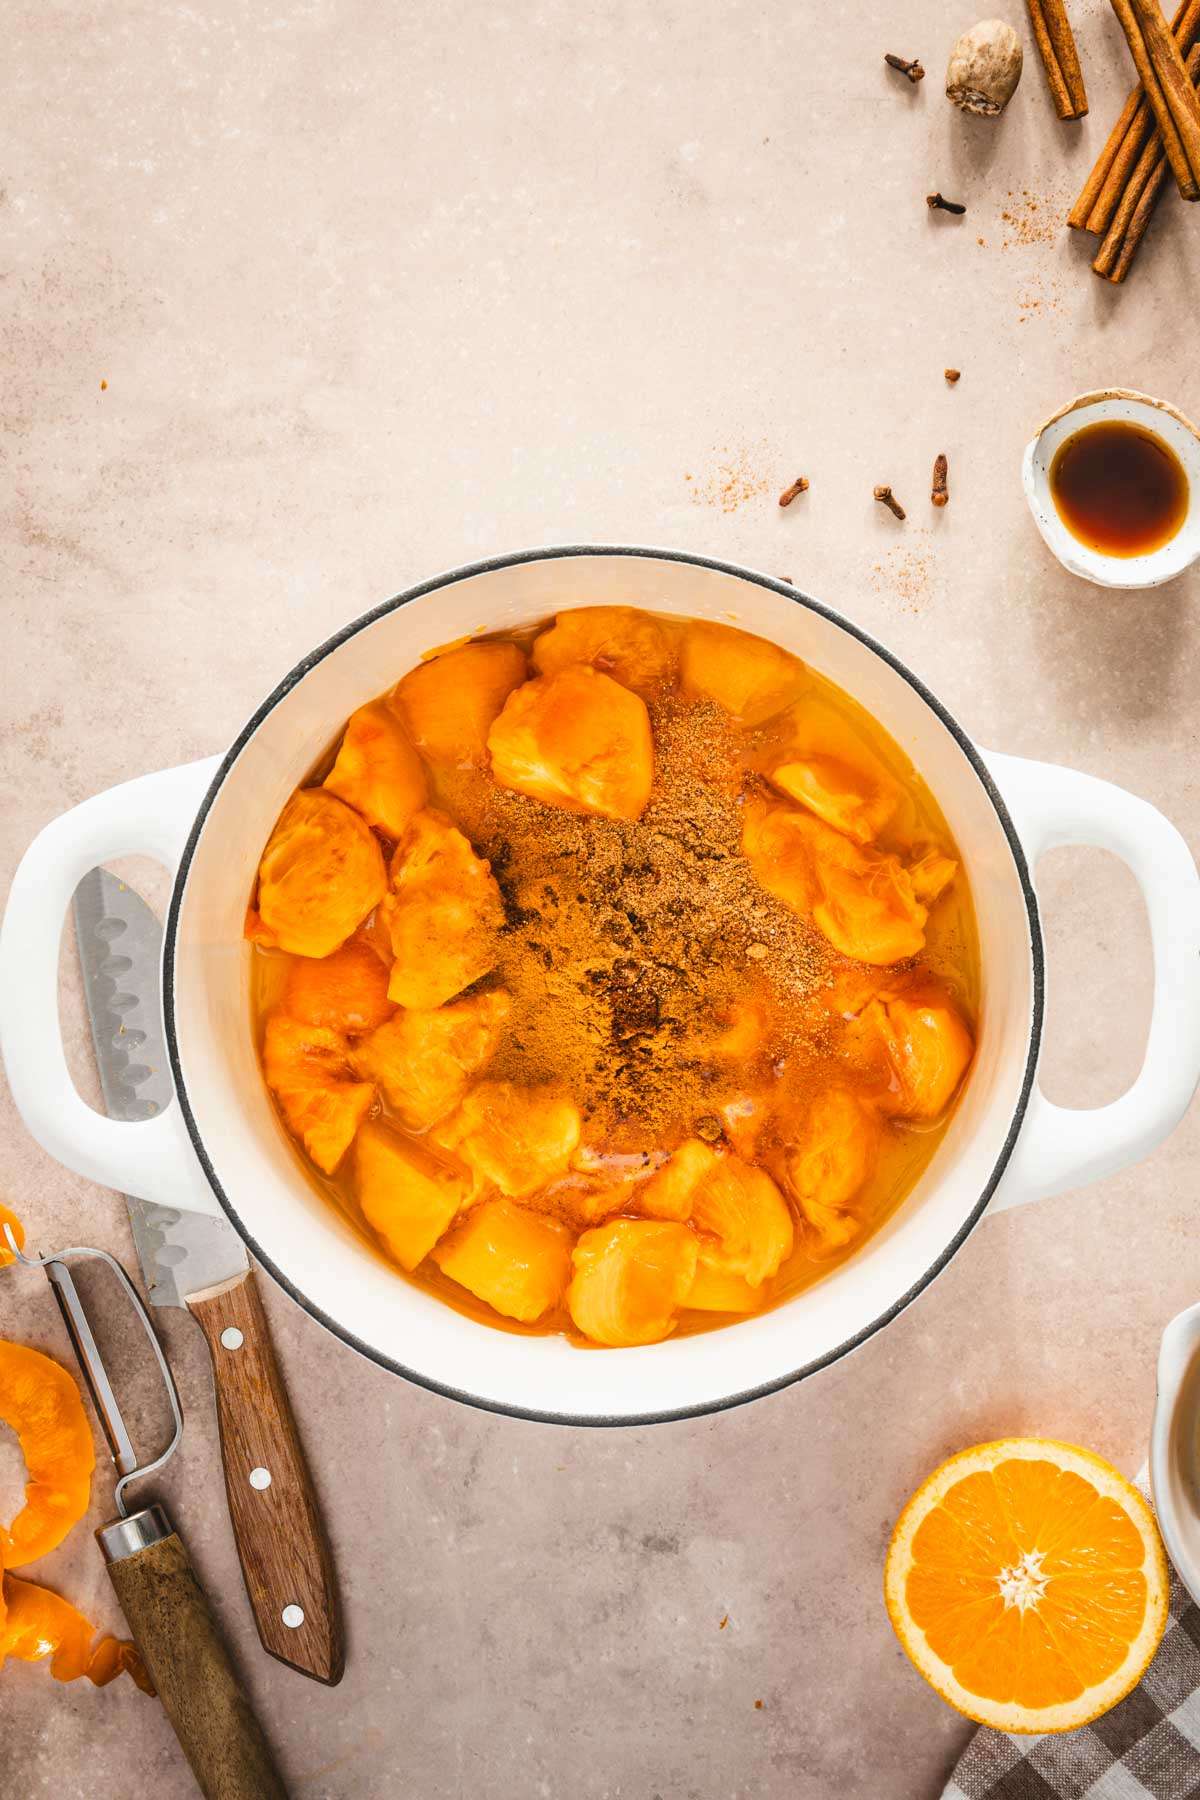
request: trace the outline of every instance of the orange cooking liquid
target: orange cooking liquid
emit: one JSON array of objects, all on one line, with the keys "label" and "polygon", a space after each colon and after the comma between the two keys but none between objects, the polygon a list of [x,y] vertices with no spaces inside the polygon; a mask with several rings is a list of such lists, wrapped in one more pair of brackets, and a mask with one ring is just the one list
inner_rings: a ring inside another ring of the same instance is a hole
[{"label": "orange cooking liquid", "polygon": [[[674,1150],[688,1138],[724,1142],[773,1177],[795,1216],[795,1248],[762,1286],[763,1305],[775,1305],[815,1282],[854,1253],[911,1191],[945,1135],[954,1101],[930,1118],[874,1110],[881,1090],[878,1060],[859,1056],[848,1014],[881,990],[932,981],[975,1033],[980,1001],[979,946],[970,891],[947,823],[926,783],[881,726],[840,688],[796,662],[803,714],[830,738],[831,750],[885,772],[894,803],[872,846],[910,865],[931,851],[959,862],[953,882],[930,906],[921,950],[893,966],[868,965],[838,950],[809,919],[763,889],[739,850],[747,807],[797,808],[766,779],[787,758],[794,713],[788,708],[749,724],[734,722],[708,697],[685,693],[675,675],[646,692],[656,752],[653,791],[640,820],[613,820],[553,807],[498,786],[485,766],[456,768],[430,761],[428,805],[449,814],[497,876],[507,915],[497,966],[476,989],[503,988],[512,999],[503,1038],[485,1077],[531,1088],[550,1081],[567,1090],[583,1115],[583,1142],[573,1168],[519,1205],[564,1221],[574,1235],[598,1221],[587,1209],[599,1172],[623,1171]],[[790,1160],[814,1098],[833,1087],[859,1094],[878,1123],[878,1151],[865,1184],[852,1200],[853,1229],[845,1242],[831,1242],[808,1222],[789,1181]],[[564,1304],[527,1326],[498,1313],[425,1258],[407,1278],[472,1317],[511,1331],[563,1333],[585,1345]],[[252,976],[253,1029],[259,1047],[299,958],[255,945]],[[327,1176],[287,1137],[309,1180],[350,1219],[377,1255],[386,1253],[357,1204],[353,1151]],[[677,1314],[677,1335],[728,1325],[739,1315],[684,1308]],[[390,956],[382,921],[374,913],[356,935]],[[303,786],[323,781],[336,754],[340,733]],[[678,649],[691,626],[663,619],[660,626]],[[372,1115],[412,1137],[377,1096]],[[529,647],[541,627],[495,641]]]}]

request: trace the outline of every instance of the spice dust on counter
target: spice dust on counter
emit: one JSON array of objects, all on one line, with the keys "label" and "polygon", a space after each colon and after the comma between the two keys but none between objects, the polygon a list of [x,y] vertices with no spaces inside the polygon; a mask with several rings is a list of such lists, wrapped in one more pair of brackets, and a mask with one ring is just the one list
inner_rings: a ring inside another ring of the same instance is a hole
[{"label": "spice dust on counter", "polygon": [[581,1099],[586,1122],[622,1153],[704,1127],[714,1114],[724,1078],[704,1049],[721,1032],[735,1003],[759,995],[781,1054],[807,1055],[812,1040],[811,999],[841,960],[811,924],[765,891],[740,853],[745,781],[752,790],[760,778],[741,774],[733,726],[714,703],[672,697],[650,702],[657,763],[651,800],[639,821],[613,820],[554,809],[465,771],[446,778],[444,802],[493,869],[508,914],[496,975],[513,999],[512,1029],[491,1067],[492,1077],[524,1083],[559,1082]]},{"label": "spice dust on counter", "polygon": [[764,444],[753,447],[733,448],[729,446],[720,446],[715,453],[720,459],[708,475],[698,477],[688,474],[683,478],[691,484],[690,498],[694,504],[710,507],[726,513],[733,513],[749,502],[773,491],[773,480],[757,466],[760,460],[764,466],[769,464],[769,447]]},{"label": "spice dust on counter", "polygon": [[930,598],[936,562],[928,527],[916,527],[904,545],[894,545],[872,568],[872,587],[878,593],[889,595],[901,603],[900,610],[914,615],[922,611],[922,603]]},{"label": "spice dust on counter", "polygon": [[1064,220],[1073,196],[1066,188],[1049,195],[1038,195],[1026,189],[1008,191],[1005,204],[1000,216],[1004,230],[1001,248],[1005,250],[1057,243],[1061,234]]}]

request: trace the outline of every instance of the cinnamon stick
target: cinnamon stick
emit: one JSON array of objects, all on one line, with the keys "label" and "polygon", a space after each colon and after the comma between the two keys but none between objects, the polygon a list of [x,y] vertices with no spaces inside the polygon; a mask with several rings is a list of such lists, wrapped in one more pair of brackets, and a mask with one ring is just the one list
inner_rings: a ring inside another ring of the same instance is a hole
[{"label": "cinnamon stick", "polygon": [[[1132,89],[1102,151],[1067,219],[1071,228],[1103,235],[1108,231],[1131,174],[1148,140],[1157,132],[1157,122],[1139,80]],[[1200,0],[1181,0],[1171,27],[1184,59],[1200,36]]]},{"label": "cinnamon stick", "polygon": [[[1096,273],[1116,285],[1125,280],[1157,204],[1166,180],[1168,167],[1161,138],[1156,132],[1145,147],[1092,265]],[[1185,67],[1193,86],[1200,86],[1200,41],[1192,45]]]},{"label": "cinnamon stick", "polygon": [[1111,0],[1158,124],[1167,157],[1183,199],[1200,201],[1200,104],[1188,79],[1180,52],[1156,0]]},{"label": "cinnamon stick", "polygon": [[1035,40],[1046,74],[1051,93],[1059,119],[1075,121],[1086,115],[1088,106],[1082,73],[1072,31],[1063,0],[1026,0]]}]

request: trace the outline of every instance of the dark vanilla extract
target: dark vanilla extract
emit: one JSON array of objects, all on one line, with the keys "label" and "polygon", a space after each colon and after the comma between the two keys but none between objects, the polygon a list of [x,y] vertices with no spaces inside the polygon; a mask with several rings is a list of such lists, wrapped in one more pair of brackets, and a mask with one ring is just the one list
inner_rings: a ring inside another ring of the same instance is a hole
[{"label": "dark vanilla extract", "polygon": [[1059,515],[1070,532],[1085,546],[1104,555],[1126,558],[1150,554],[1170,542],[1185,521],[1189,503],[1188,475],[1174,452],[1159,436],[1142,426],[1123,420],[1110,420],[1084,427],[1060,445],[1050,468],[1050,489]]}]

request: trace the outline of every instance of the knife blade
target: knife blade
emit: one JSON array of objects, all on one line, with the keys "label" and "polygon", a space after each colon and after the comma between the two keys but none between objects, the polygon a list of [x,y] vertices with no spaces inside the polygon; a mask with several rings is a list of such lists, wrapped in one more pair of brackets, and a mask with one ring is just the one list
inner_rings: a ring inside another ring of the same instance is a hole
[{"label": "knife blade", "polygon": [[[89,1018],[105,1108],[111,1118],[130,1121],[152,1117],[171,1103],[174,1093],[161,1020],[161,924],[138,893],[106,870],[96,868],[83,877],[76,890],[73,906]],[[245,1272],[250,1265],[241,1239],[227,1220],[161,1206],[133,1196],[125,1196],[134,1241],[152,1305],[183,1307],[185,1294],[199,1292]]]},{"label": "knife blade", "polygon": [[[133,1239],[152,1304],[183,1308],[201,1325],[211,1354],[227,1498],[241,1565],[261,1641],[269,1654],[324,1683],[336,1685],[344,1669],[344,1643],[331,1552],[249,1260],[239,1233],[224,1219],[126,1196]],[[174,1101],[161,1008],[162,926],[138,893],[106,870],[93,869],[78,884],[73,905],[87,1007],[105,1107],[112,1117],[134,1122],[152,1116]]]}]

